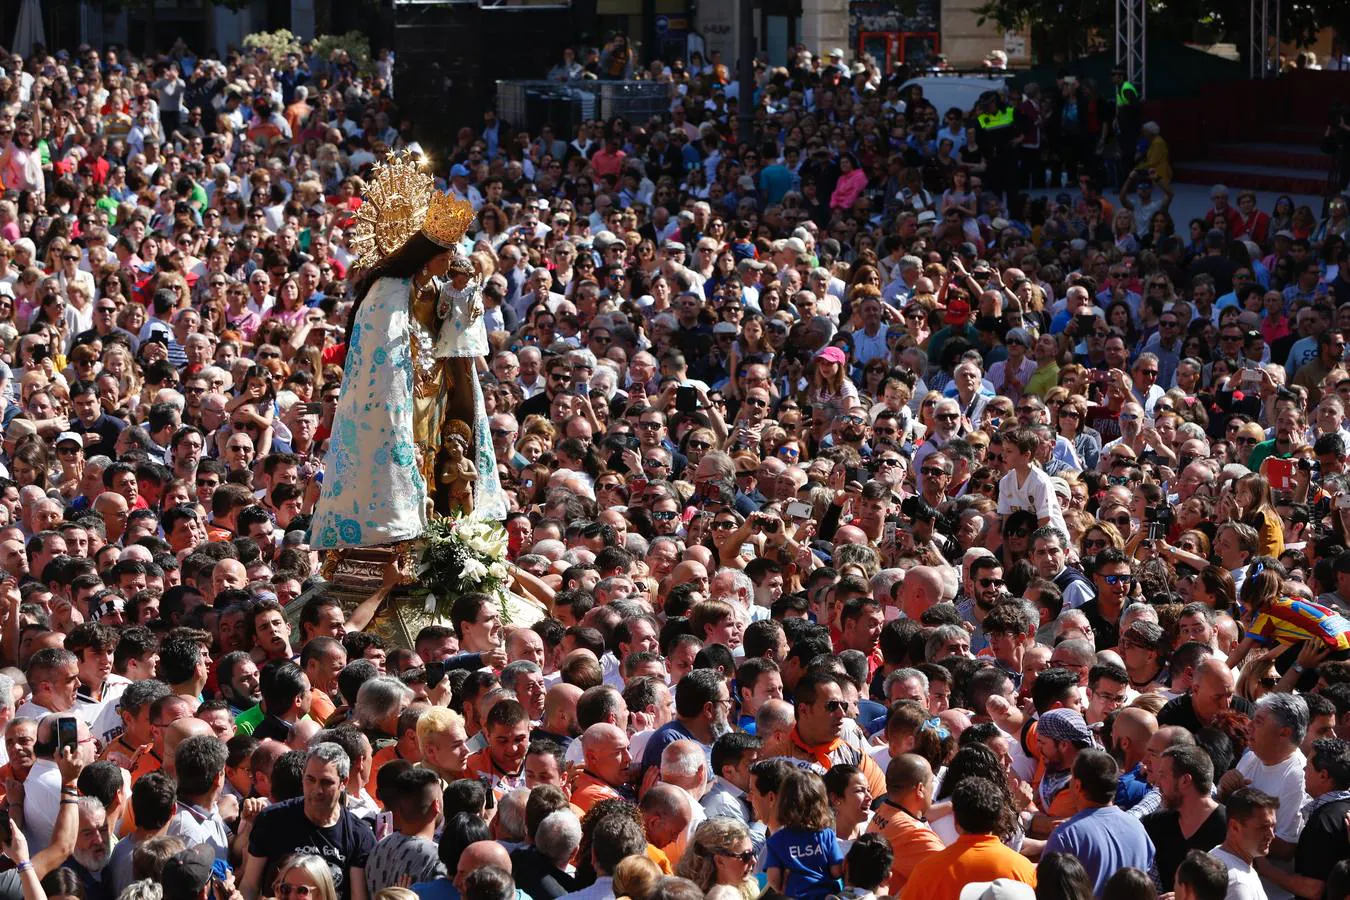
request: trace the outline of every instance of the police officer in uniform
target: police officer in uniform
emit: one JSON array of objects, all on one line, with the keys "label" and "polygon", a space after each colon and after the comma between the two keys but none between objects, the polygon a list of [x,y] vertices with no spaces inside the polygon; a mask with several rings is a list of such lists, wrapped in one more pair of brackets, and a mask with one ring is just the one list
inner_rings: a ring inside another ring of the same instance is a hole
[{"label": "police officer in uniform", "polygon": [[982,97],[977,109],[978,143],[989,157],[985,178],[987,187],[996,195],[1004,196],[1010,208],[1013,196],[1019,190],[1018,177],[1019,146],[1023,139],[1021,115],[1005,97],[996,92],[989,92]]},{"label": "police officer in uniform", "polygon": [[1119,65],[1112,69],[1112,80],[1115,87],[1115,125],[1120,163],[1117,175],[1118,186],[1123,186],[1124,180],[1133,169],[1142,125],[1141,97],[1137,88],[1127,79],[1125,69]]}]

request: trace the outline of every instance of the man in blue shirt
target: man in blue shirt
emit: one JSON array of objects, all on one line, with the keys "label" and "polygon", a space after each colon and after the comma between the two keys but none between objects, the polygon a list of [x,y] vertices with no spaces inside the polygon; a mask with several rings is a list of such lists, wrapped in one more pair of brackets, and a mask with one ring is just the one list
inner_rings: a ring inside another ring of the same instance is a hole
[{"label": "man in blue shirt", "polygon": [[714,669],[695,669],[678,682],[675,693],[675,718],[655,731],[646,744],[640,769],[644,772],[649,768],[660,765],[661,756],[666,746],[678,740],[687,739],[697,741],[710,755],[712,745],[718,737],[730,731],[729,716],[731,701],[725,678]]},{"label": "man in blue shirt", "polygon": [[1084,750],[1077,755],[1072,768],[1070,790],[1075,792],[1082,811],[1064,821],[1052,831],[1044,849],[1045,853],[1064,852],[1079,858],[1094,886],[1093,895],[1101,896],[1107,881],[1116,872],[1125,867],[1134,867],[1148,873],[1153,863],[1154,847],[1140,821],[1112,804],[1120,774],[1116,761],[1107,753],[1097,750]]}]

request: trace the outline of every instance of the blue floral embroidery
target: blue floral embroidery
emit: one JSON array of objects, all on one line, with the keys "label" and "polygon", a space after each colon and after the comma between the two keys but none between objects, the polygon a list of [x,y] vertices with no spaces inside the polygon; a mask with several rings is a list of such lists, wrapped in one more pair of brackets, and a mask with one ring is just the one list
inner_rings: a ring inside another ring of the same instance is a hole
[{"label": "blue floral embroidery", "polygon": [[404,441],[400,441],[393,446],[392,455],[393,460],[397,465],[404,466],[410,466],[414,464],[415,456],[413,447],[408,443]]},{"label": "blue floral embroidery", "polygon": [[361,525],[354,520],[348,519],[341,519],[338,524],[338,530],[341,540],[349,544],[359,544],[362,532]]}]

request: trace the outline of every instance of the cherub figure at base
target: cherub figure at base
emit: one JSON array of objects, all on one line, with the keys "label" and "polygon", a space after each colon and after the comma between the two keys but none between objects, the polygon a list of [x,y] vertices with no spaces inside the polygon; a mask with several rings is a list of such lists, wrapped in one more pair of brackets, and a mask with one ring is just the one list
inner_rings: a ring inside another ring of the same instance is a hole
[{"label": "cherub figure at base", "polygon": [[470,435],[468,426],[463,422],[456,420],[449,422],[437,457],[436,474],[439,489],[435,492],[436,500],[436,512],[442,515],[449,515],[457,513],[468,514],[473,510],[474,485],[479,476],[470,451]]}]

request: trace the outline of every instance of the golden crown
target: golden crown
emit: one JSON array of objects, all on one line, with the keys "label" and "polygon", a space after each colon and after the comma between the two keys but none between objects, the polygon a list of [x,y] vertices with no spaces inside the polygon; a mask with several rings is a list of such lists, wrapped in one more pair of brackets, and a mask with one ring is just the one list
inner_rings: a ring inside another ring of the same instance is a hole
[{"label": "golden crown", "polygon": [[400,248],[420,229],[426,217],[428,203],[434,191],[433,178],[420,170],[413,156],[405,151],[391,156],[384,162],[376,165],[374,173],[367,185],[362,204],[355,212],[356,221],[349,240],[349,248],[356,257],[355,268],[369,270]]},{"label": "golden crown", "polygon": [[463,238],[475,216],[472,204],[437,191],[432,192],[421,233],[440,246],[449,249],[456,247]]}]

